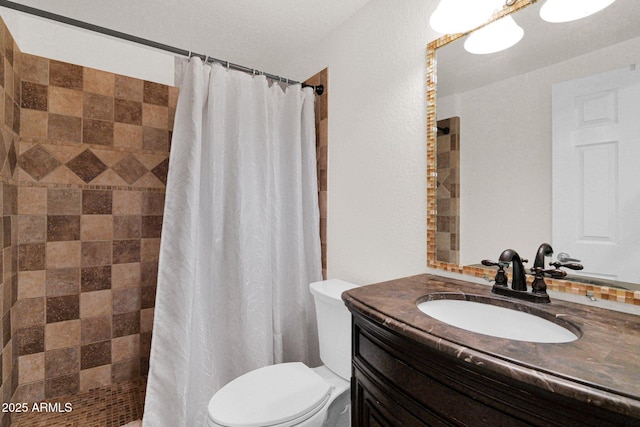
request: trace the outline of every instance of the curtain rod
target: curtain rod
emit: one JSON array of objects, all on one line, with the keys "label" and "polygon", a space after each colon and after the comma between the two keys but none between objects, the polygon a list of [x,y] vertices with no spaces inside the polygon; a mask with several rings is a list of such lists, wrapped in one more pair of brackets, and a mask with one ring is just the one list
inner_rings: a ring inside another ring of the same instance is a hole
[{"label": "curtain rod", "polygon": [[262,75],[270,79],[289,84],[301,84],[302,87],[312,87],[317,95],[322,95],[324,92],[324,85],[319,85],[315,86],[288,79],[251,68],[221,60],[215,58],[210,56],[196,53],[132,35],[78,20],[21,4],[6,0],[0,0],[0,6],[65,24],[132,42],[183,56],[189,57],[198,56],[204,61],[210,63],[218,63],[235,70],[253,74]]}]

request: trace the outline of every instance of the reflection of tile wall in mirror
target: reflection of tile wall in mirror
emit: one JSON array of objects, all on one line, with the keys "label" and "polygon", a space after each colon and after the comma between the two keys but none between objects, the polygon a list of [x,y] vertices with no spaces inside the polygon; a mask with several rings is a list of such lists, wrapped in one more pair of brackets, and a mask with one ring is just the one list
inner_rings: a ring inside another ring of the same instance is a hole
[{"label": "reflection of tile wall in mirror", "polygon": [[436,145],[437,177],[436,200],[436,261],[459,264],[459,195],[459,135],[460,121],[458,116],[437,121],[438,128]]}]

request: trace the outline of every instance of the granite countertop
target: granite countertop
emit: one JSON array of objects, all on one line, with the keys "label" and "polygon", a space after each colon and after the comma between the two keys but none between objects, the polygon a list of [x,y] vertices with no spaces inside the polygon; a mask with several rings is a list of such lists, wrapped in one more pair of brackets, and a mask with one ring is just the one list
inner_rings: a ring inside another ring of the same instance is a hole
[{"label": "granite countertop", "polygon": [[[491,287],[428,274],[423,274],[351,289],[341,295],[348,308],[397,333],[469,363],[570,398],[591,403],[633,417],[640,418],[640,316],[551,299],[551,304],[536,304],[491,294]],[[504,301],[505,307],[516,301],[522,310],[540,314],[542,310],[547,318],[561,318],[578,327],[580,339],[567,343],[534,343],[497,338],[460,329],[427,316],[417,308],[417,303],[431,299],[428,295],[441,293],[470,294],[490,297]]]}]

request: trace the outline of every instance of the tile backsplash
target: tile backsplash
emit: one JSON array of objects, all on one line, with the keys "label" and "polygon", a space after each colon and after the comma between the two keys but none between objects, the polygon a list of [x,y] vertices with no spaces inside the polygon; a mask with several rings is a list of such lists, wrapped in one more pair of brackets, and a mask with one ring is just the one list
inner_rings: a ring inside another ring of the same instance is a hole
[{"label": "tile backsplash", "polygon": [[[177,100],[177,88],[26,54],[20,52],[4,23],[0,21],[0,114],[2,121],[0,136],[0,198],[3,211],[0,229],[4,260],[0,265],[2,284],[2,357],[0,361],[2,401],[34,401],[81,392],[147,373],[150,347],[158,258],[171,133]],[[7,425],[9,417],[3,417],[1,425]]]}]

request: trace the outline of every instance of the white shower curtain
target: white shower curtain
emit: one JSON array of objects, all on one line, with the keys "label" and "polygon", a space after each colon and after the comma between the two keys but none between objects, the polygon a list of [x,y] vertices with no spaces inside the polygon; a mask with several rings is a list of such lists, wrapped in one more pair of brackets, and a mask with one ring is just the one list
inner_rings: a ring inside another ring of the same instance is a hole
[{"label": "white shower curtain", "polygon": [[264,76],[253,76],[217,65],[207,66],[198,58],[192,58],[187,65],[180,90],[171,149],[162,235],[151,354],[143,425],[150,427],[202,426],[205,418],[207,403],[215,391],[234,378],[252,369],[279,362],[301,361],[313,366],[319,365],[314,307],[307,284],[321,279],[321,266],[315,154],[314,95],[311,89],[293,85],[283,91],[277,84],[270,86]]}]

